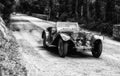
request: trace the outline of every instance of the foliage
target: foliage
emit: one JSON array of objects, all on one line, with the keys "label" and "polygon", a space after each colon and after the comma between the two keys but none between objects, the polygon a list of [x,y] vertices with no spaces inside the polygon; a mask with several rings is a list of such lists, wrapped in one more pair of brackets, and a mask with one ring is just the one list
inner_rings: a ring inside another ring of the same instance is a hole
[{"label": "foliage", "polygon": [[[106,30],[103,28],[107,27],[107,25],[106,23],[110,24],[110,29],[112,28],[113,24],[119,23],[120,21],[119,15],[120,16],[119,12],[120,8],[120,4],[119,0],[20,0],[20,4],[19,8],[20,7],[22,12],[25,13],[34,13],[45,14],[49,15],[50,20],[61,21],[76,21],[80,23],[88,25],[87,26],[87,27],[95,29],[95,28],[100,27],[100,28]],[[94,25],[90,25],[88,24],[93,24],[91,23],[95,23]],[[105,25],[101,23],[105,23],[106,25]],[[98,22],[99,24],[99,25],[97,24]],[[107,32],[108,31],[104,32],[107,33]],[[111,31],[110,33],[112,33]],[[103,25],[100,25],[101,24]]]},{"label": "foliage", "polygon": [[105,35],[112,36],[113,30],[112,32],[113,28],[112,30],[113,25],[111,23],[107,23],[97,22],[91,22],[90,24],[83,26],[83,28],[94,31],[100,32]]},{"label": "foliage", "polygon": [[0,9],[0,13],[8,26],[10,19],[9,21],[10,15],[13,11],[13,6],[15,2],[14,0],[0,0],[0,7],[1,5]]},{"label": "foliage", "polygon": [[20,9],[16,11],[18,11],[24,13],[43,13],[44,11],[44,7],[46,6],[47,2],[47,0],[19,0],[19,3],[15,6],[18,6],[16,8]]}]

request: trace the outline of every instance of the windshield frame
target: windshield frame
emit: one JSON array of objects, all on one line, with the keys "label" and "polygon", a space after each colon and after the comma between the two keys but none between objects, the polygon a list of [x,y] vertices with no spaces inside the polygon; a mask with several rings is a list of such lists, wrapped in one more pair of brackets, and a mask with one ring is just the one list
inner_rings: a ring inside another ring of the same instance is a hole
[{"label": "windshield frame", "polygon": [[77,22],[57,22],[56,28],[57,26],[57,31],[64,31],[62,32],[68,31],[79,32],[80,28],[79,30],[79,26]]}]

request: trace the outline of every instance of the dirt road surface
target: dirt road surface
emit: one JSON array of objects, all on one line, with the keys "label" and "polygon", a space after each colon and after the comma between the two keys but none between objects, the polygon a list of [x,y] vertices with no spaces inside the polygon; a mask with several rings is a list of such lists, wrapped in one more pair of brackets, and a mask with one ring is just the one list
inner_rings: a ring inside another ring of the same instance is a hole
[{"label": "dirt road surface", "polygon": [[114,41],[106,37],[104,39],[104,47],[102,55],[99,59],[93,58],[91,52],[83,53],[78,53],[74,55],[68,56],[65,58],[60,58],[57,53],[57,50],[53,49],[49,50],[42,47],[43,46],[42,43],[41,34],[42,30],[49,26],[54,26],[55,24],[54,22],[46,21],[36,18],[24,15],[18,14],[13,16],[12,17],[12,22],[11,29],[17,29],[17,31],[13,31],[14,35],[19,43],[23,48],[23,50],[19,52],[22,54],[23,60],[23,64],[27,67],[28,75],[29,76],[120,76],[120,42],[116,41]]}]

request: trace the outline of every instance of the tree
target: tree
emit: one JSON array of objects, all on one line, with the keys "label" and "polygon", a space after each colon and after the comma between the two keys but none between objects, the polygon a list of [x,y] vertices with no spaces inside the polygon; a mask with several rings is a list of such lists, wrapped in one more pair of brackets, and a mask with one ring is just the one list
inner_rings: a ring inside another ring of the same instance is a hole
[{"label": "tree", "polygon": [[9,28],[8,24],[9,26],[10,19],[10,15],[13,11],[13,6],[15,2],[14,0],[0,0],[0,6],[3,6],[1,7],[0,8],[0,9],[2,17],[6,23],[6,24]]}]

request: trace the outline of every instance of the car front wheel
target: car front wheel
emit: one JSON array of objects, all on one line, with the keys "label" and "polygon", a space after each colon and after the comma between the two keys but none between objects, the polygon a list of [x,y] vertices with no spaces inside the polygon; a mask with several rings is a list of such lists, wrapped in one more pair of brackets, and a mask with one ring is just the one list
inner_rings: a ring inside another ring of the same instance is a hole
[{"label": "car front wheel", "polygon": [[102,52],[102,42],[100,41],[96,41],[94,44],[94,46],[92,50],[92,53],[94,57],[99,58]]},{"label": "car front wheel", "polygon": [[67,55],[68,51],[68,42],[64,42],[62,39],[59,39],[58,46],[58,52],[60,57],[65,57]]}]

